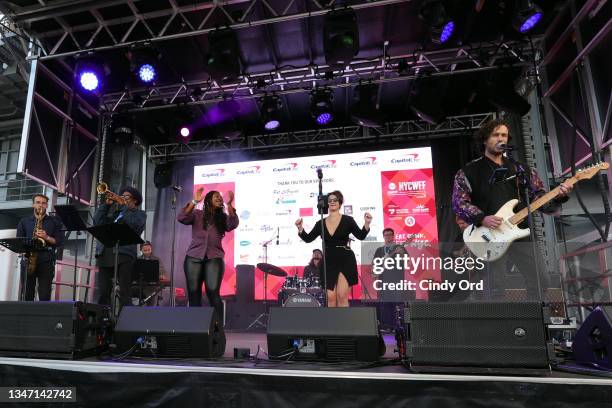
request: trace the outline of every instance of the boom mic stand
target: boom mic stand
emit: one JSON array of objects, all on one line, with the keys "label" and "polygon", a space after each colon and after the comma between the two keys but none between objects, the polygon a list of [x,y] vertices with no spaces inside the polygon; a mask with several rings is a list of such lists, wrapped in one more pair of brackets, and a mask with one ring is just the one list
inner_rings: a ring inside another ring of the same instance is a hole
[{"label": "boom mic stand", "polygon": [[323,255],[322,264],[323,277],[324,307],[328,307],[327,292],[327,261],[325,239],[325,232],[324,215],[328,213],[328,208],[327,195],[324,195],[322,191],[322,182],[323,176],[322,169],[318,167],[317,171],[318,183],[318,187],[317,208],[320,215],[321,229],[322,251]]},{"label": "boom mic stand", "polygon": [[[537,291],[538,301],[542,301],[541,278],[541,274],[537,254],[537,244],[535,235],[534,222],[531,210],[531,202],[529,196],[529,188],[531,184],[527,173],[524,167],[519,163],[508,153],[507,158],[514,164],[516,171],[516,176],[520,185],[523,189],[523,193],[525,197],[525,201],[527,212],[528,226],[530,230],[530,234],[532,249],[532,255],[533,257],[536,275]],[[520,242],[515,244],[521,244]]]}]

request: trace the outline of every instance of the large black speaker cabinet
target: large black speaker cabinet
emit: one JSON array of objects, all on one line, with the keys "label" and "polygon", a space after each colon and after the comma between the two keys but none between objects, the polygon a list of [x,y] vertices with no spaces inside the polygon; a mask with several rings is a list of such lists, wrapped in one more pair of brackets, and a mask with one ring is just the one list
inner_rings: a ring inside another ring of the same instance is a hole
[{"label": "large black speaker cabinet", "polygon": [[126,352],[130,350],[134,355],[153,357],[209,358],[222,356],[225,350],[226,341],[223,327],[217,321],[213,308],[205,307],[124,307],[115,328],[115,341],[118,352]]},{"label": "large black speaker cabinet", "polygon": [[53,358],[77,358],[99,353],[107,347],[106,335],[109,324],[109,309],[104,306],[79,302],[28,302],[6,301],[0,303],[0,355],[5,356]]},{"label": "large black speaker cabinet", "polygon": [[367,307],[349,308],[283,308],[277,307],[271,309],[267,330],[267,341],[270,359],[284,359],[291,356],[293,360],[354,361],[374,361],[379,358],[381,345],[377,326],[376,309]]},{"label": "large black speaker cabinet", "polygon": [[524,303],[494,302],[462,303],[436,303],[417,302],[409,304],[405,311],[405,318],[407,337],[406,352],[409,365],[421,366],[453,366],[547,368],[554,354],[551,343],[547,341],[547,334],[544,321],[548,321],[548,309],[536,302]]},{"label": "large black speaker cabinet", "polygon": [[592,311],[582,324],[574,337],[572,346],[576,363],[600,368],[612,371],[612,321],[604,309],[598,307]]}]

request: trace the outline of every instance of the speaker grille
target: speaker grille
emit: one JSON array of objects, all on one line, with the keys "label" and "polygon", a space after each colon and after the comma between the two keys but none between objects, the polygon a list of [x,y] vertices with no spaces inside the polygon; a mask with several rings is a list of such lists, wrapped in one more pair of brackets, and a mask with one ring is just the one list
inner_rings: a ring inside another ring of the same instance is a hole
[{"label": "speaker grille", "polygon": [[328,338],[326,343],[327,347],[327,360],[338,361],[352,361],[357,359],[357,345],[355,340],[350,338]]}]

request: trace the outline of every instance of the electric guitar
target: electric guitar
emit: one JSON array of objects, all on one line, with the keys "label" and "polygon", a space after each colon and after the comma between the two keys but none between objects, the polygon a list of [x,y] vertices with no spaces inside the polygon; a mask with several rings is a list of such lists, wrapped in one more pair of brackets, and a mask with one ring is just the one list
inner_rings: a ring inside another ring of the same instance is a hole
[{"label": "electric guitar", "polygon": [[[530,232],[529,228],[520,229],[517,225],[524,220],[528,215],[528,209],[525,208],[514,214],[514,208],[518,203],[518,199],[514,199],[507,202],[494,215],[503,219],[502,223],[498,228],[492,229],[482,226],[478,227],[471,225],[466,228],[463,233],[463,238],[466,245],[474,255],[488,261],[494,261],[500,258],[505,254],[512,243],[516,240],[529,236]],[[581,180],[592,178],[598,171],[608,169],[610,164],[603,162],[578,171],[576,175],[566,180],[565,183],[572,185]],[[560,187],[556,187],[531,203],[530,208],[531,212],[535,211],[559,195]]]}]

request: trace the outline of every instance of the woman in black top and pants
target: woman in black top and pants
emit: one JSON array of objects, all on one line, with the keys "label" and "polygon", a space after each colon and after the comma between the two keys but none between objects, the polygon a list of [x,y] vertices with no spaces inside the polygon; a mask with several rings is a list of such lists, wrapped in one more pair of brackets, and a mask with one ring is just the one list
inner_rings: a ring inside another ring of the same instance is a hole
[{"label": "woman in black top and pants", "polygon": [[[357,238],[363,241],[369,232],[372,216],[366,212],[364,216],[364,226],[360,229],[352,217],[340,214],[339,210],[343,202],[343,197],[340,191],[334,191],[328,194],[329,214],[325,219],[325,254],[327,269],[326,283],[328,307],[349,307],[349,287],[358,283],[357,265],[354,252],[348,247],[349,234],[353,234]],[[308,244],[321,235],[321,221],[318,221],[314,228],[307,234],[302,227],[303,221],[300,217],[295,223],[298,229],[300,238]]]}]

